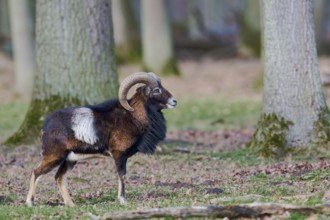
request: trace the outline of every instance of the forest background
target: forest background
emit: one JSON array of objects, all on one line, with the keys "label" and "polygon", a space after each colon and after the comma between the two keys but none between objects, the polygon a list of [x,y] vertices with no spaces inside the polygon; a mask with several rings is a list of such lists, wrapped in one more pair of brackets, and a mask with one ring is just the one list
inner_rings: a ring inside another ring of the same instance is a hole
[{"label": "forest background", "polygon": [[[0,207],[3,218],[14,217],[40,218],[48,216],[67,218],[85,216],[88,212],[99,217],[111,211],[202,205],[230,205],[258,203],[291,204],[312,208],[312,212],[275,213],[281,217],[302,218],[327,214],[317,207],[328,202],[327,192],[329,183],[330,163],[328,152],[328,124],[320,120],[326,141],[291,148],[286,142],[278,142],[276,138],[284,136],[290,140],[290,134],[284,128],[268,145],[254,140],[258,130],[262,125],[265,106],[263,94],[267,91],[264,87],[265,59],[262,46],[263,14],[268,9],[256,0],[157,0],[127,0],[99,1],[105,4],[111,2],[111,19],[100,22],[114,32],[103,32],[114,49],[102,61],[112,65],[88,72],[86,67],[73,68],[65,75],[62,68],[55,69],[48,66],[65,62],[66,54],[73,54],[75,46],[79,49],[79,42],[88,45],[79,29],[99,33],[98,20],[92,24],[78,23],[72,30],[48,39],[57,43],[38,53],[38,45],[47,42],[47,33],[56,33],[56,13],[74,12],[76,7],[84,7],[84,4],[64,3],[45,4],[46,1],[0,0],[0,140],[3,144],[0,157]],[[100,160],[79,162],[68,178],[72,196],[79,207],[74,210],[62,206],[52,174],[47,175],[38,189],[36,208],[26,208],[24,203],[28,187],[28,176],[40,159],[40,145],[37,132],[44,116],[59,107],[78,104],[93,104],[116,96],[119,82],[127,75],[141,70],[152,71],[160,75],[164,86],[170,90],[178,101],[177,109],[164,111],[168,127],[167,139],[161,143],[155,156],[139,155],[131,159],[128,165],[127,190],[130,205],[121,207],[116,200],[116,176],[112,161]],[[326,0],[309,1],[314,14],[313,27],[309,28],[315,35],[318,59],[316,74],[320,75],[320,86],[327,102],[330,98],[330,63],[328,58],[330,42],[330,1]],[[105,74],[108,78],[99,89],[100,82],[87,80],[79,86],[75,86],[73,93],[60,93],[72,85],[63,83],[67,76],[78,79],[81,71],[93,78],[97,74]],[[33,103],[40,94],[52,94],[62,94],[65,98],[47,103],[34,122],[26,122],[30,112],[36,112]],[[43,69],[50,74],[50,83],[58,86],[49,92],[49,86],[36,82]],[[60,51],[61,40],[67,40],[74,46],[66,53]],[[51,19],[38,19],[38,7],[52,14]],[[65,37],[71,34],[78,39],[76,44]],[[91,44],[91,48],[99,48],[102,52],[102,45]],[[87,1],[86,7],[93,7],[93,1]],[[94,7],[96,15],[102,8]],[[301,59],[301,66],[308,61]],[[70,64],[78,67],[79,62]],[[55,62],[49,62],[63,56]]]}]

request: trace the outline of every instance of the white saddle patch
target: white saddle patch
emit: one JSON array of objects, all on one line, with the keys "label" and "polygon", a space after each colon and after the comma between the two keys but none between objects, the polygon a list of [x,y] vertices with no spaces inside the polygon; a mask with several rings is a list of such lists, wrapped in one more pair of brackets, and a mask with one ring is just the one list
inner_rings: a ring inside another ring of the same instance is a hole
[{"label": "white saddle patch", "polygon": [[72,118],[72,129],[74,132],[76,140],[77,139],[84,142],[92,145],[96,143],[98,139],[94,127],[94,122],[93,113],[91,109],[84,107],[79,108],[75,109]]}]

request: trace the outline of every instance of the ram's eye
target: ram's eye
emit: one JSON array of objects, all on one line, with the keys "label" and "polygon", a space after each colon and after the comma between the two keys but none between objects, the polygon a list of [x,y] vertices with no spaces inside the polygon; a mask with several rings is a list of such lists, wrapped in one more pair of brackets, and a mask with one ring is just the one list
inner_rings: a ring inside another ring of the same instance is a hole
[{"label": "ram's eye", "polygon": [[162,93],[162,90],[159,88],[154,88],[153,90],[153,94],[156,95],[158,95]]}]

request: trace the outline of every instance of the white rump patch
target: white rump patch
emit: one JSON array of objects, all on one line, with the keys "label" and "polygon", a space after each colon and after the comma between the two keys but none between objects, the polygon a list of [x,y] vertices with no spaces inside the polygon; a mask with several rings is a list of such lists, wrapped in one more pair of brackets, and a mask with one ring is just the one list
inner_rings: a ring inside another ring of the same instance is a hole
[{"label": "white rump patch", "polygon": [[94,123],[93,113],[91,109],[85,107],[81,107],[74,110],[72,118],[72,129],[74,132],[76,140],[77,139],[84,142],[92,145],[96,143],[98,139],[96,135],[93,123]]}]

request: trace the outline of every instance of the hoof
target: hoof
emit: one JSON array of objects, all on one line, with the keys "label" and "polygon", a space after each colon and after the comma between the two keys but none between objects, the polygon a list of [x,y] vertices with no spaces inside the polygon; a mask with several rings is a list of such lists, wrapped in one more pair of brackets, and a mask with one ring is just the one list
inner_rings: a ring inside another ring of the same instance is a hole
[{"label": "hoof", "polygon": [[119,197],[119,201],[121,205],[127,205],[128,204],[127,200],[123,197]]},{"label": "hoof", "polygon": [[65,206],[71,207],[75,207],[75,204],[71,201],[67,201],[69,202],[65,202]]},{"label": "hoof", "polygon": [[32,207],[33,206],[33,202],[29,200],[28,201],[27,199],[26,204],[28,207]]}]

